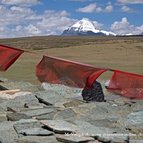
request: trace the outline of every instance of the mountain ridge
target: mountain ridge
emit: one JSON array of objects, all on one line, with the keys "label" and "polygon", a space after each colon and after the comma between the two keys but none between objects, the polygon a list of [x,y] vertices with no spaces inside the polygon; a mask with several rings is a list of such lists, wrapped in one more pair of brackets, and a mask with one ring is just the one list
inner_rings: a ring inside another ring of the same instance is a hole
[{"label": "mountain ridge", "polygon": [[97,28],[96,27],[93,22],[86,18],[82,18],[84,19],[78,21],[72,25],[72,26],[67,29],[63,31],[62,35],[69,36],[73,36],[71,35],[76,36],[85,36],[83,35],[88,36],[92,35],[99,36],[116,36],[116,34],[110,31],[100,30]]}]

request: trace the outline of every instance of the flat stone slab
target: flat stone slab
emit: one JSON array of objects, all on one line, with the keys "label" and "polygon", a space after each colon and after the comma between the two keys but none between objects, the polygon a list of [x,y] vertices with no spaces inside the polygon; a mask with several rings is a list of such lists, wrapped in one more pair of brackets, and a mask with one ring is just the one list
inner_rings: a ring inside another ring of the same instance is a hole
[{"label": "flat stone slab", "polygon": [[98,137],[98,140],[102,142],[107,142],[120,143],[129,143],[128,135],[124,134],[105,134],[102,136]]},{"label": "flat stone slab", "polygon": [[50,131],[42,128],[32,128],[28,129],[24,129],[19,132],[21,134],[28,136],[48,136],[53,134],[54,133]]},{"label": "flat stone slab", "polygon": [[141,100],[137,100],[137,102],[136,100],[134,104],[132,104],[132,106],[130,107],[132,107],[134,112],[143,111],[143,101]]},{"label": "flat stone slab", "polygon": [[30,92],[21,92],[17,90],[17,92],[13,94],[12,92],[12,94],[8,93],[10,94],[6,93],[0,93],[0,98],[7,100],[13,99],[19,96],[27,95],[28,94],[33,94]]},{"label": "flat stone slab", "polygon": [[50,112],[50,113],[42,115],[39,115],[35,117],[37,120],[53,120],[55,115],[57,112]]},{"label": "flat stone slab", "polygon": [[59,143],[61,142],[57,141],[55,136],[42,136],[44,137],[38,136],[26,136],[18,138],[16,143]]},{"label": "flat stone slab", "polygon": [[46,107],[48,108],[44,108],[29,110],[21,112],[22,113],[30,117],[34,117],[47,114],[53,112],[57,112],[58,108],[50,107]]},{"label": "flat stone slab", "polygon": [[15,123],[6,121],[5,122],[1,122],[0,125],[0,142],[5,143],[15,143],[15,141],[18,137],[16,131],[14,130],[13,125]]},{"label": "flat stone slab", "polygon": [[75,133],[77,130],[77,126],[73,124],[63,120],[41,120],[40,122],[44,125],[49,129],[55,132],[56,133]]},{"label": "flat stone slab", "polygon": [[18,96],[15,98],[7,101],[0,104],[0,108],[1,107],[7,111],[8,109],[15,112],[19,112],[25,110],[27,110],[27,105],[28,107],[31,106],[41,106],[41,105],[38,100],[34,95],[30,94],[25,94],[27,95]]},{"label": "flat stone slab", "polygon": [[42,128],[42,124],[38,121],[34,119],[22,119],[24,120],[20,120],[16,122],[15,122],[14,126],[13,124],[15,130],[16,130],[18,134],[21,134],[21,131],[35,128]]},{"label": "flat stone slab", "polygon": [[140,112],[134,112],[128,115],[127,118],[127,124],[130,125],[136,125],[143,124],[143,111],[138,111]]},{"label": "flat stone slab", "polygon": [[22,91],[26,91],[27,93],[27,91],[31,92],[35,92],[39,90],[38,89],[37,86],[32,84],[28,82],[20,81],[4,81],[6,82],[2,82],[1,85],[9,89],[21,89]]},{"label": "flat stone slab", "polygon": [[99,127],[97,126],[102,127],[114,127],[114,126],[117,122],[111,119],[112,120],[108,119],[102,119],[100,120],[88,120],[89,123],[93,125]]},{"label": "flat stone slab", "polygon": [[[123,112],[122,109],[121,109],[117,106],[118,107],[111,106],[113,105],[108,103],[104,102],[99,103],[101,102],[96,103],[98,102],[94,103],[93,102],[91,103],[87,103],[79,106],[79,108],[77,108],[77,111],[81,108],[81,109],[84,108],[85,110],[86,111],[81,114],[86,118],[86,120],[96,121],[94,120],[104,120],[106,119],[114,121],[118,121],[119,118],[123,118],[121,117],[126,115],[121,115],[126,113],[127,112]],[[74,110],[75,111],[76,113],[76,110]]]},{"label": "flat stone slab", "polygon": [[73,99],[72,100],[63,104],[63,106],[67,108],[68,107],[76,107],[86,102],[82,101],[84,100]]},{"label": "flat stone slab", "polygon": [[66,103],[67,99],[65,99],[65,98],[62,94],[61,96],[58,92],[51,90],[47,90],[49,91],[43,91],[37,92],[35,96],[36,96],[36,97],[40,102],[45,104],[48,105],[55,105],[57,103],[64,102],[65,101]]},{"label": "flat stone slab", "polygon": [[77,114],[70,108],[66,108],[68,109],[65,109],[61,111],[57,112],[57,114],[55,114],[54,119],[59,120],[63,119],[67,119],[76,117]]},{"label": "flat stone slab", "polygon": [[81,143],[90,141],[94,141],[95,139],[91,137],[79,136],[81,135],[75,134],[68,134],[64,135],[56,135],[56,139],[61,142],[62,142],[66,143],[64,142],[71,143]]},{"label": "flat stone slab", "polygon": [[103,134],[111,134],[115,131],[114,130],[109,128],[103,127],[97,127],[93,125],[92,125],[89,123],[88,122],[75,120],[74,123],[76,124],[78,129],[77,134],[80,134],[84,136],[93,136],[97,137]]},{"label": "flat stone slab", "polygon": [[24,114],[20,113],[7,113],[7,115],[6,116],[8,120],[13,121],[17,121],[23,119],[28,119],[32,118]]},{"label": "flat stone slab", "polygon": [[117,140],[124,141],[127,139],[128,135],[129,134],[125,134],[121,133],[120,132],[115,134],[116,130],[110,128],[102,127],[97,127],[93,125],[90,124],[90,123],[83,121],[75,121],[74,124],[75,122],[78,128],[78,132],[76,133],[84,136],[91,136],[97,138],[99,141],[104,142],[109,142]]}]

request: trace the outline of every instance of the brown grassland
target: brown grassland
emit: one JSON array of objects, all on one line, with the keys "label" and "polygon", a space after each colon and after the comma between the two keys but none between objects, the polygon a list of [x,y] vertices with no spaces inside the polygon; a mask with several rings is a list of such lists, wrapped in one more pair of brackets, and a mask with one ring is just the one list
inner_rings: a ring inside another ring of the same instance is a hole
[{"label": "brown grassland", "polygon": [[28,81],[34,83],[38,83],[37,79],[35,75],[35,67],[42,57],[42,55],[47,55],[54,56],[67,59],[81,62],[93,65],[95,66],[122,70],[134,73],[143,75],[143,37],[100,37],[92,36],[94,37],[78,36],[73,37],[67,36],[69,37],[57,36],[45,36],[41,37],[30,37],[24,38],[4,39],[0,39],[0,44],[2,44],[14,47],[23,49],[30,52],[25,52],[6,72],[1,72],[1,76],[9,79],[14,80]]}]

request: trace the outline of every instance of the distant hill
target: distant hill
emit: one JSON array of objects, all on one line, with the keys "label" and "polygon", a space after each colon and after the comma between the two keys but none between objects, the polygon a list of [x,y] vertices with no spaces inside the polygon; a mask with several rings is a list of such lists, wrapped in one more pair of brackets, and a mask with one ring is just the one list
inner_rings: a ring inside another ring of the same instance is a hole
[{"label": "distant hill", "polygon": [[117,42],[121,43],[125,40],[129,42],[127,43],[132,43],[132,41],[142,41],[142,36],[120,36],[122,37],[114,36],[40,36],[38,37],[30,37],[18,38],[4,39],[0,39],[0,44],[2,44],[14,47],[16,48],[27,49],[39,50],[43,49],[58,48],[70,47],[75,46],[80,46],[92,44],[96,46],[96,44],[105,43],[114,43],[112,42],[119,43]]}]

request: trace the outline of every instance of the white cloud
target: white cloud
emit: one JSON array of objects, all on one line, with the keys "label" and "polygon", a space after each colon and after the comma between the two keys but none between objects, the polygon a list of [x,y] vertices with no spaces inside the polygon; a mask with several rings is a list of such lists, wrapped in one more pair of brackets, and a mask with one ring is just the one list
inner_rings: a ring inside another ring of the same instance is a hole
[{"label": "white cloud", "polygon": [[[0,5],[0,38],[21,37],[31,36],[48,35],[53,35],[60,34],[66,29],[78,20],[70,18],[70,14],[66,11],[65,10],[61,11],[47,10],[40,14],[39,14],[30,7],[29,6],[27,7],[20,4],[28,3],[28,1],[24,0],[24,1],[21,0],[20,2],[16,0],[9,1],[3,0],[3,2],[7,3],[7,4]],[[100,28],[102,25],[96,21],[93,21],[97,28]],[[102,8],[98,7],[97,7],[96,11],[98,12],[103,11]],[[30,3],[30,2],[34,4],[34,3],[39,2],[37,0],[34,0],[29,2],[29,5]],[[96,4],[95,4],[91,7],[92,11],[96,6]],[[9,5],[7,7],[8,2],[9,2]]]},{"label": "white cloud", "polygon": [[67,28],[75,22],[75,20],[70,18],[68,13],[65,11],[60,11],[48,10],[41,14],[38,14],[29,7],[12,6],[8,7],[4,5],[0,5],[0,38],[17,37],[41,35],[60,34],[61,34],[61,32]]},{"label": "white cloud", "polygon": [[59,12],[51,11],[46,11],[43,16],[42,20],[36,23],[38,24],[36,24],[38,28],[42,30],[42,33],[45,33],[45,29],[47,33],[51,34],[55,34],[60,33],[74,23],[75,21],[74,19],[70,19],[68,16],[68,15],[69,14],[64,11]]},{"label": "white cloud", "polygon": [[40,0],[1,0],[2,5],[3,4],[10,5],[26,5],[27,6],[40,3]]},{"label": "white cloud", "polygon": [[127,18],[125,17],[120,20],[122,21],[115,21],[111,26],[111,30],[117,34],[121,35],[130,34],[135,34],[133,35],[140,34],[142,31],[143,33],[143,25],[139,26],[136,26],[132,25],[129,23]]},{"label": "white cloud", "polygon": [[[59,11],[49,10],[45,11],[41,14],[38,14],[29,7],[11,6],[8,7],[3,5],[0,5],[0,38],[21,37],[31,36],[48,35],[53,35],[60,34],[66,29],[70,26],[74,24],[77,20],[69,17],[70,16],[68,12],[64,10],[63,11]],[[100,29],[102,25],[98,22],[97,21],[93,21],[96,27]]]},{"label": "white cloud", "polygon": [[134,12],[134,10],[129,7],[124,5],[124,7],[123,5],[121,9],[123,12],[130,13]]},{"label": "white cloud", "polygon": [[33,16],[36,14],[29,8],[24,8],[16,6],[11,6],[13,7],[8,8],[4,6],[1,6],[0,11],[0,26],[7,26],[15,24],[19,24],[20,23],[25,22],[25,18],[29,17],[30,16],[28,15]]},{"label": "white cloud", "polygon": [[0,27],[0,32],[3,32],[4,31],[4,27]]},{"label": "white cloud", "polygon": [[118,0],[119,3],[126,4],[143,4],[143,0]]},{"label": "white cloud", "polygon": [[20,31],[21,31],[23,27],[20,25],[19,25],[15,27],[15,31],[19,32]]},{"label": "white cloud", "polygon": [[90,4],[82,8],[77,9],[77,12],[90,13],[94,12],[96,9],[97,8],[96,3],[91,3],[93,4]]},{"label": "white cloud", "polygon": [[37,27],[31,24],[29,25],[26,27],[25,26],[26,33],[27,33],[30,35],[28,36],[39,35],[42,33],[40,29]]},{"label": "white cloud", "polygon": [[96,10],[97,13],[99,13],[103,11],[104,10],[100,7],[97,7]]},{"label": "white cloud", "polygon": [[113,11],[113,7],[111,3],[108,2],[107,6],[102,8],[102,7],[97,6],[97,4],[96,3],[92,3],[84,7],[80,8],[79,8],[75,11],[85,13],[90,13],[97,12],[98,13],[103,12],[108,13]]},{"label": "white cloud", "polygon": [[112,12],[113,10],[113,6],[112,5],[108,5],[107,7],[106,5],[105,12]]}]

